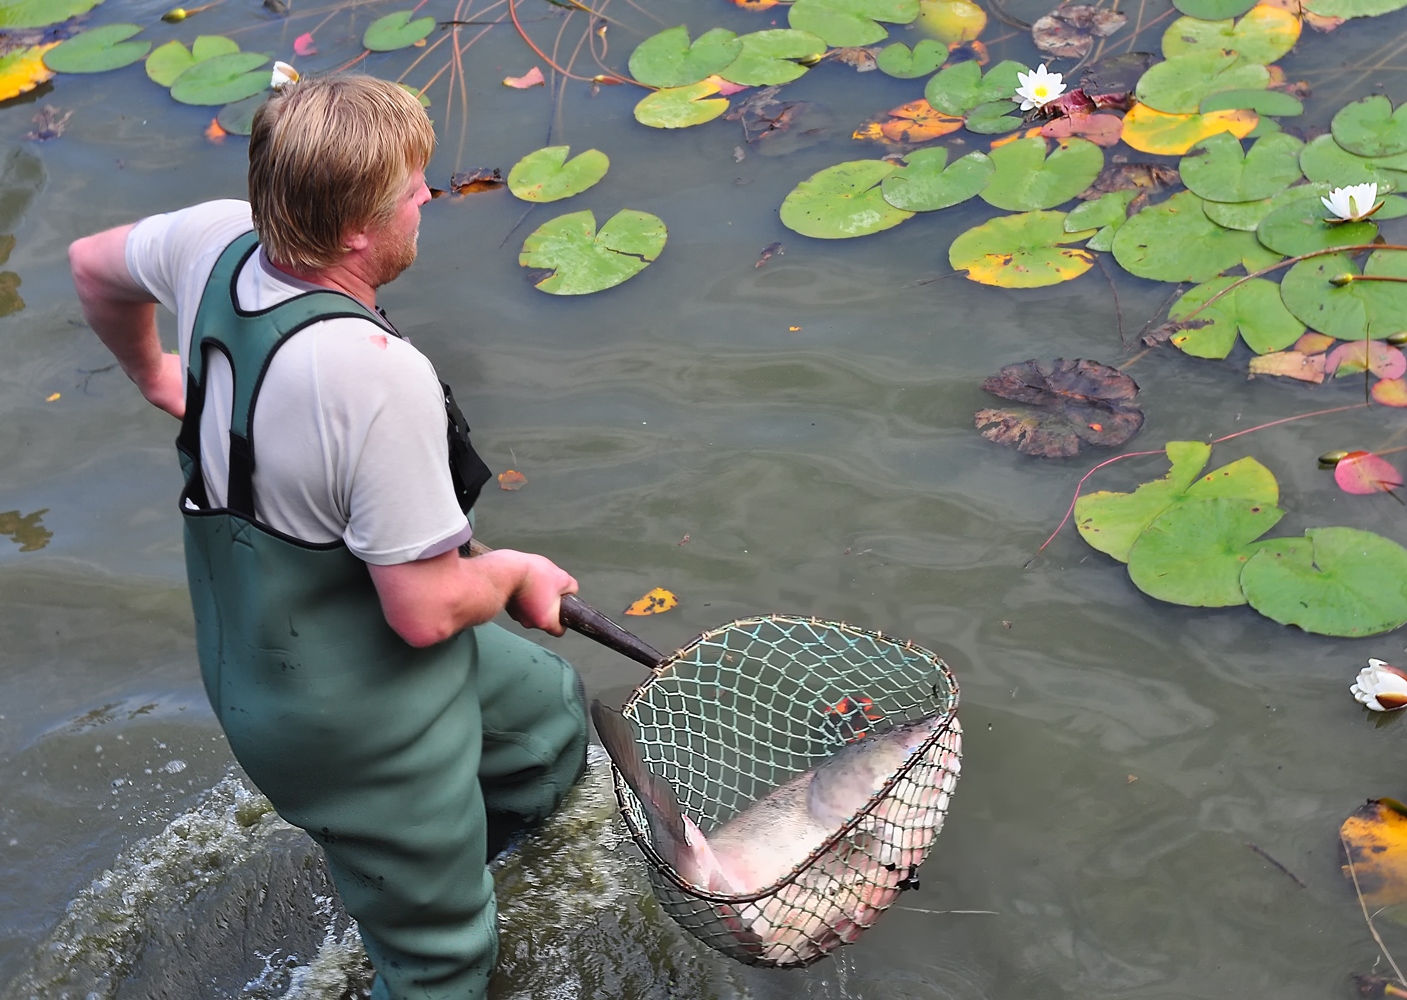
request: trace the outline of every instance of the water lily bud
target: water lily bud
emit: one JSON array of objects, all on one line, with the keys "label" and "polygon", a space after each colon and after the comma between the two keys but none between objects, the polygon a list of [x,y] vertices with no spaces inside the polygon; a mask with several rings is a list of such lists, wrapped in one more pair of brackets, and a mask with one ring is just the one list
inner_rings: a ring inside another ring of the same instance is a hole
[{"label": "water lily bud", "polygon": [[177,7],[161,15],[161,21],[168,23],[177,23],[184,20],[187,16],[187,11],[183,8]]},{"label": "water lily bud", "polygon": [[1407,330],[1394,332],[1386,338],[1386,342],[1390,345],[1399,347],[1407,345]]},{"label": "water lily bud", "polygon": [[1348,452],[1344,450],[1331,450],[1319,456],[1318,461],[1320,468],[1329,469],[1336,467],[1339,462],[1348,456]]},{"label": "water lily bud", "polygon": [[1407,707],[1407,674],[1379,659],[1369,658],[1367,667],[1361,670],[1350,689],[1356,700],[1375,711],[1391,711]]},{"label": "water lily bud", "polygon": [[1354,281],[1356,276],[1350,273],[1344,273],[1335,276],[1328,279],[1330,283],[1338,287],[1342,287],[1349,284]]}]

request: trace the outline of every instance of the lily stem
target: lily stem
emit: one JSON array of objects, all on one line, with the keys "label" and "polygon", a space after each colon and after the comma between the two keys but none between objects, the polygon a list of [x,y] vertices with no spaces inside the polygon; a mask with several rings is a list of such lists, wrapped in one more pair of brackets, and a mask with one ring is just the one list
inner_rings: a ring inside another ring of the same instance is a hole
[{"label": "lily stem", "polygon": [[[1190,319],[1209,306],[1241,285],[1247,282],[1298,262],[1324,255],[1387,249],[1392,250],[1407,250],[1407,246],[1388,244],[1357,244],[1316,251],[1287,259],[1265,267],[1238,279],[1212,296],[1204,303],[1185,316],[1183,320]],[[1353,280],[1359,280],[1362,276],[1355,276]]]}]

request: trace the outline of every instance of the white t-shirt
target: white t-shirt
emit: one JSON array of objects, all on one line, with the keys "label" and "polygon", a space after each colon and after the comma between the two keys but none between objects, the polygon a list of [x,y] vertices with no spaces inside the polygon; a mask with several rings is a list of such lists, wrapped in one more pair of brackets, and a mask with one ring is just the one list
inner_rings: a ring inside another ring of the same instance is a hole
[{"label": "white t-shirt", "polygon": [[[255,516],[258,521],[307,543],[343,541],[354,555],[370,564],[393,565],[441,554],[467,542],[472,532],[457,502],[448,466],[447,421],[441,385],[429,360],[408,343],[365,319],[341,318],[312,323],[289,338],[272,358],[256,403],[253,420]],[[238,236],[253,229],[249,203],[226,199],[144,219],[133,228],[126,243],[126,262],[132,277],[177,316],[182,367],[188,366],[193,323],[209,276],[220,253]],[[201,422],[201,455],[208,498],[216,508],[226,504],[232,381],[228,360],[217,350],[207,358],[206,397]],[[251,256],[237,278],[236,293],[242,310],[262,310],[317,287],[274,269],[261,250]]]}]

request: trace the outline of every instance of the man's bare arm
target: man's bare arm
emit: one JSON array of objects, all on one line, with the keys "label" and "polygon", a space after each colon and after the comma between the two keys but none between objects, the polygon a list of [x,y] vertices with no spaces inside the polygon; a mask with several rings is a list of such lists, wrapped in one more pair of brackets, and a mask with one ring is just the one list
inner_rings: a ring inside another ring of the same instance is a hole
[{"label": "man's bare arm", "polygon": [[69,259],[76,290],[88,323],[150,403],[179,418],[184,414],[184,381],[179,357],[161,351],[155,316],[156,299],[132,278],[126,263],[125,250],[130,224],[77,240],[69,247]]},{"label": "man's bare arm", "polygon": [[389,566],[368,565],[388,624],[410,645],[422,648],[444,640],[465,628],[489,621],[505,608],[519,624],[561,636],[564,630],[560,622],[560,596],[577,592],[576,580],[545,557],[501,548],[470,560],[459,557],[457,550],[419,561]]}]

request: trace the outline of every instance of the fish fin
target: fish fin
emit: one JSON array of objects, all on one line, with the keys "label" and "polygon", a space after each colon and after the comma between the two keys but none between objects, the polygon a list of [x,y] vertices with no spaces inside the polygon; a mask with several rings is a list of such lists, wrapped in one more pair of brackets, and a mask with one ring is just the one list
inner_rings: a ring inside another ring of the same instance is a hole
[{"label": "fish fin", "polygon": [[665,861],[682,874],[686,872],[685,860],[695,853],[688,841],[687,825],[678,798],[668,781],[649,770],[640,753],[631,724],[623,715],[593,700],[591,706],[592,719],[605,748],[626,782],[640,801],[645,811],[654,845]]}]

